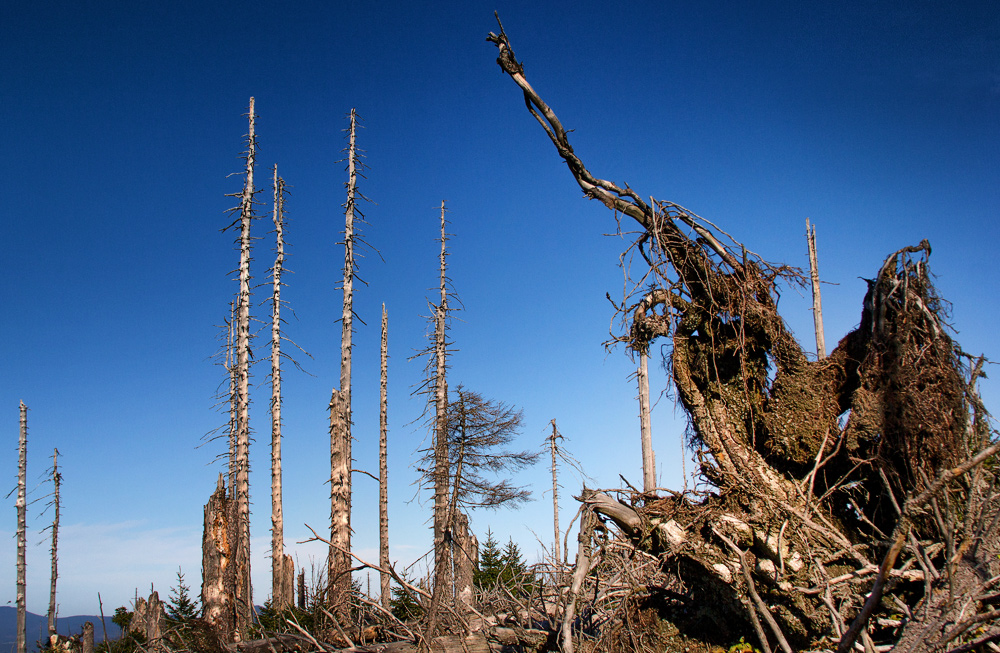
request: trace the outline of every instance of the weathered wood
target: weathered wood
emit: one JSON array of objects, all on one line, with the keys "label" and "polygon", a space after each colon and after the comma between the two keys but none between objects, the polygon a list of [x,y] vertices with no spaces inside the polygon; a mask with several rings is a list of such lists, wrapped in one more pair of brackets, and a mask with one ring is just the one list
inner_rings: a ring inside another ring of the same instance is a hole
[{"label": "weathered wood", "polygon": [[52,478],[53,482],[53,495],[54,517],[51,527],[51,550],[50,591],[48,615],[48,634],[56,634],[56,594],[58,574],[58,538],[60,515],[60,493],[61,477],[58,471],[58,449],[54,449],[53,456]]},{"label": "weathered wood", "polygon": [[248,110],[249,126],[247,141],[245,185],[241,194],[240,215],[240,257],[236,344],[236,370],[237,376],[236,393],[235,484],[233,488],[236,502],[236,535],[233,549],[234,587],[233,601],[236,614],[234,636],[238,639],[244,637],[252,623],[251,567],[250,546],[249,447],[250,436],[249,417],[250,318],[251,291],[250,286],[251,236],[249,231],[254,218],[253,201],[256,190],[254,186],[254,169],[256,153],[255,120],[255,101],[251,96]]},{"label": "weathered wood", "polygon": [[224,483],[224,476],[220,473],[216,487],[204,509],[204,525],[202,546],[203,558],[203,572],[201,596],[204,620],[217,630],[222,640],[226,641],[230,638],[234,625],[233,584],[232,568],[233,502],[227,495]]},{"label": "weathered wood", "polygon": [[550,437],[551,469],[552,481],[553,515],[554,540],[553,544],[554,582],[556,586],[561,586],[561,578],[562,558],[560,542],[561,534],[559,523],[558,485],[557,480],[557,439],[562,436],[558,433],[555,419],[551,419],[552,433]]},{"label": "weathered wood", "polygon": [[453,537],[454,547],[455,591],[456,606],[466,613],[474,613],[475,603],[473,580],[475,571],[478,567],[478,542],[474,534],[470,533],[468,516],[460,512],[456,512]]},{"label": "weathered wood", "polygon": [[331,532],[328,558],[327,581],[328,588],[327,603],[333,606],[347,605],[345,600],[350,588],[350,576],[348,572],[351,566],[349,552],[350,500],[350,456],[349,439],[345,438],[347,416],[343,393],[339,390],[333,388],[329,405],[330,417],[331,449]]},{"label": "weathered wood", "polygon": [[806,221],[807,229],[807,237],[810,265],[810,275],[812,291],[814,324],[817,350],[817,359],[821,360],[826,357],[826,352],[821,299],[820,282],[816,244],[815,225],[811,225],[808,217]]},{"label": "weathered wood", "polygon": [[157,591],[152,591],[148,599],[138,598],[134,607],[133,616],[129,623],[129,631],[142,635],[147,643],[154,647],[160,643],[166,629],[166,616],[164,605],[160,599]]},{"label": "weathered wood", "polygon": [[17,611],[16,634],[16,647],[17,653],[27,653],[26,626],[26,473],[27,421],[27,406],[21,401],[20,409],[19,454],[17,496],[16,504],[17,514],[17,564],[16,597]]},{"label": "weathered wood", "polygon": [[386,570],[390,565],[389,554],[387,456],[387,432],[388,428],[387,413],[387,334],[388,318],[384,302],[382,308],[381,339],[380,413],[379,466],[379,534],[380,548],[379,563],[383,570],[380,574],[380,603],[384,609],[389,610],[391,597],[390,584],[390,575]]},{"label": "weathered wood", "polygon": [[331,533],[328,564],[329,603],[347,617],[346,598],[351,591],[350,560],[349,553],[351,549],[352,445],[351,366],[353,327],[353,284],[356,265],[354,252],[355,242],[354,220],[357,188],[356,111],[352,109],[350,115],[348,154],[347,160],[348,166],[347,198],[345,205],[344,251],[340,381],[340,389],[334,391],[330,406],[331,432]]},{"label": "weathered wood", "polygon": [[94,625],[91,621],[87,621],[83,624],[82,643],[82,653],[94,653]]},{"label": "weathered wood", "polygon": [[272,269],[271,382],[271,465],[272,549],[272,606],[281,609],[291,605],[293,597],[287,583],[288,576],[284,568],[286,557],[284,553],[283,538],[282,464],[281,453],[282,428],[281,409],[282,404],[281,385],[281,300],[280,296],[284,257],[284,180],[279,178],[276,164],[273,169],[273,194],[274,198],[273,221],[275,228],[275,262]]},{"label": "weathered wood", "polygon": [[648,366],[648,351],[642,351],[640,355],[640,362],[637,377],[639,389],[641,442],[643,478],[643,492],[652,493],[656,487],[655,454],[652,445]]}]

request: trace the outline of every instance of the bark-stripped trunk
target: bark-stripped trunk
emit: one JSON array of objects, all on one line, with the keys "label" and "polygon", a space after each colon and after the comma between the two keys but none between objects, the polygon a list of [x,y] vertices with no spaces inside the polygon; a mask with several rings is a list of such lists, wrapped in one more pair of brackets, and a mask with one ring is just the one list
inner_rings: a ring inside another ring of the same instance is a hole
[{"label": "bark-stripped trunk", "polygon": [[244,189],[241,195],[240,214],[240,258],[236,345],[237,375],[235,478],[235,491],[237,518],[237,533],[234,559],[236,626],[234,633],[238,640],[243,640],[252,624],[252,594],[250,560],[249,462],[249,402],[250,320],[250,278],[251,243],[250,228],[254,215],[253,206],[255,190],[253,177],[256,152],[254,98],[250,98],[249,108],[249,130],[247,138],[246,173]]},{"label": "bark-stripped trunk", "polygon": [[27,436],[27,406],[21,401],[20,406],[19,456],[18,470],[17,511],[17,567],[16,596],[17,610],[16,639],[17,653],[26,653],[27,649],[26,630],[26,458]]},{"label": "bark-stripped trunk", "polygon": [[282,501],[281,430],[281,319],[280,314],[281,302],[280,295],[284,256],[284,180],[278,177],[276,164],[273,171],[273,186],[274,200],[273,219],[276,237],[276,257],[272,273],[271,376],[272,385],[271,408],[271,425],[272,429],[271,446],[272,560],[272,603],[278,610],[291,605],[292,597],[288,587],[289,572],[285,568],[285,558],[283,543],[283,508]]},{"label": "bark-stripped trunk", "polygon": [[236,302],[230,302],[230,314],[228,322],[225,365],[229,380],[229,403],[228,446],[228,486],[229,498],[235,499],[236,461],[237,388],[238,375],[235,359]]},{"label": "bark-stripped trunk", "polygon": [[48,615],[48,631],[50,635],[56,633],[56,604],[58,569],[58,537],[60,514],[60,493],[61,477],[58,471],[58,449],[54,449],[53,456],[52,478],[53,482],[53,495],[54,517],[52,525],[51,551],[50,593]]},{"label": "bark-stripped trunk", "polygon": [[448,401],[447,390],[447,343],[446,339],[448,303],[446,267],[447,239],[444,200],[440,208],[441,235],[440,264],[440,302],[436,311],[434,348],[435,352],[435,433],[434,442],[435,460],[434,487],[435,493],[434,513],[435,593],[440,585],[442,590],[451,585],[449,581],[451,564],[447,539],[447,534],[450,526],[447,522],[449,490],[449,456],[447,410]]},{"label": "bark-stripped trunk", "polygon": [[648,368],[648,352],[644,351],[640,353],[640,362],[637,376],[639,391],[641,438],[642,459],[643,467],[643,489],[647,494],[652,492],[656,489],[655,455],[652,445],[649,389]]},{"label": "bark-stripped trunk", "polygon": [[227,494],[223,475],[219,473],[217,487],[204,507],[202,583],[201,595],[202,615],[205,621],[215,629],[222,641],[229,641],[233,631],[235,614],[233,605],[234,589],[234,580],[232,562],[235,528],[233,521],[233,501]]},{"label": "bark-stripped trunk", "polygon": [[356,265],[354,256],[355,238],[354,218],[357,189],[356,112],[351,109],[349,130],[347,199],[344,205],[345,215],[344,245],[345,249],[342,287],[343,295],[340,388],[334,391],[330,406],[331,412],[331,543],[328,560],[328,580],[331,592],[330,599],[335,606],[346,611],[346,598],[351,590],[350,561],[351,540],[352,458],[351,362],[353,327],[353,284]]},{"label": "bark-stripped trunk", "polygon": [[826,356],[826,352],[821,302],[820,279],[818,269],[818,260],[816,246],[815,225],[811,225],[808,217],[806,221],[807,229],[807,238],[810,266],[810,274],[813,303],[813,311],[817,353],[817,359],[822,361]]},{"label": "bark-stripped trunk", "polygon": [[474,591],[473,587],[474,573],[478,566],[478,542],[475,536],[469,529],[469,521],[467,515],[461,512],[456,512],[454,519],[454,547],[455,593],[456,608],[465,613],[472,613],[475,608]]},{"label": "bark-stripped trunk", "polygon": [[433,524],[434,558],[434,582],[430,604],[426,614],[425,641],[429,641],[435,636],[443,605],[450,605],[453,601],[453,577],[450,535],[449,510],[450,476],[449,469],[447,368],[447,326],[448,300],[446,271],[447,241],[445,213],[445,202],[441,201],[440,210],[441,243],[439,269],[440,299],[434,313],[435,324],[433,349],[434,353],[433,386],[435,407],[434,430],[434,503]]},{"label": "bark-stripped trunk", "polygon": [[380,600],[382,605],[387,611],[390,607],[390,574],[386,571],[390,566],[389,553],[388,506],[387,455],[387,345],[387,327],[388,319],[384,302],[382,308],[380,399],[380,429],[379,452],[379,505],[380,567],[384,570],[380,572]]},{"label": "bark-stripped trunk", "polygon": [[552,433],[549,439],[550,443],[552,484],[553,508],[553,522],[554,536],[553,549],[554,571],[554,583],[558,588],[561,584],[561,578],[562,560],[560,539],[561,535],[559,520],[558,485],[557,472],[557,440],[560,436],[557,429],[556,420],[551,419]]}]

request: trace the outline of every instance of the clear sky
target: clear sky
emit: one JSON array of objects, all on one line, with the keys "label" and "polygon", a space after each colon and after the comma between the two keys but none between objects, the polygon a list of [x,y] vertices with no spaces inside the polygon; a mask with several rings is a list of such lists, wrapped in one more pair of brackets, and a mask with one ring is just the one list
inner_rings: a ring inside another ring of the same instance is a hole
[{"label": "clear sky", "polygon": [[[377,473],[379,310],[384,301],[390,314],[390,522],[393,558],[406,565],[430,549],[430,502],[417,494],[411,465],[428,434],[419,421],[422,362],[407,360],[425,345],[427,302],[436,283],[437,204],[449,201],[453,284],[465,304],[451,331],[456,347],[449,381],[525,409],[519,448],[540,448],[553,418],[596,486],[642,481],[634,365],[620,348],[606,353],[604,343],[623,284],[613,214],[582,195],[485,41],[497,8],[530,81],[570,128],[575,149],[595,174],[684,206],[717,223],[766,258],[806,267],[805,218],[816,222],[829,347],[858,323],[865,284],[889,252],[928,237],[940,291],[954,303],[953,322],[965,350],[1000,359],[995,332],[1000,306],[994,274],[1000,199],[1000,11],[993,2],[634,2],[472,2],[406,3],[116,2],[39,2],[0,6],[0,181],[3,276],[0,365],[1,468],[10,490],[16,483],[18,400],[29,405],[30,530],[28,608],[45,612],[48,586],[44,473],[57,446],[64,478],[59,602],[61,614],[96,613],[98,591],[108,614],[154,584],[165,595],[179,565],[198,590],[202,508],[214,486],[224,442],[203,443],[202,436],[226,421],[212,399],[225,374],[211,360],[235,285],[233,235],[220,233],[239,189],[247,100],[257,98],[260,186],[274,163],[291,187],[287,299],[296,312],[286,333],[313,355],[284,374],[286,544],[304,567],[322,563],[323,548],[295,543],[329,526],[327,402],[339,376],[341,247],[346,114],[355,107],[365,123],[358,140],[368,159],[365,239],[382,253],[362,259],[354,359],[356,466]],[[269,425],[264,362],[254,367],[252,478],[255,601],[269,595]],[[520,476],[538,498],[519,512],[475,513],[473,530],[514,538],[533,559],[552,538],[548,470],[542,464]],[[683,422],[667,396],[654,409],[654,440],[661,484],[682,488]],[[377,485],[366,476],[355,476],[355,551],[377,559]],[[5,501],[0,585],[14,602],[15,510],[13,496]],[[785,288],[780,307],[809,350],[813,347],[808,294]],[[267,215],[256,224],[255,278],[263,283],[272,259]],[[562,478],[562,526],[568,526],[582,479],[568,471]],[[666,386],[663,370],[655,365],[655,392]],[[994,381],[986,381],[987,402],[997,397]]]}]

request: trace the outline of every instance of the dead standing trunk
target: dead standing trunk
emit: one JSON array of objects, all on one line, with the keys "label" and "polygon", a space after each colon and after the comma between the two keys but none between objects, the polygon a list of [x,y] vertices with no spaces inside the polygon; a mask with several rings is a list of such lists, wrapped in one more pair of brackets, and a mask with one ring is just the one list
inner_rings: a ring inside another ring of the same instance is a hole
[{"label": "dead standing trunk", "polygon": [[557,470],[557,439],[562,436],[558,433],[555,419],[551,419],[552,433],[549,439],[551,458],[552,491],[553,501],[553,519],[554,539],[553,543],[554,583],[557,588],[561,586],[562,559],[560,542],[561,534],[559,523],[559,512]]},{"label": "dead standing trunk", "polygon": [[232,562],[235,526],[232,520],[234,513],[232,506],[234,501],[227,496],[223,474],[219,474],[217,487],[205,507],[202,549],[203,555],[201,600],[204,620],[215,629],[222,641],[229,641],[233,631],[235,617],[233,604],[234,590],[234,580]]},{"label": "dead standing trunk", "polygon": [[820,282],[816,244],[815,225],[810,225],[808,217],[806,221],[807,229],[807,238],[810,266],[810,275],[812,292],[814,324],[818,361],[826,358],[826,350],[823,323]]},{"label": "dead standing trunk", "polygon": [[652,493],[656,487],[655,455],[652,444],[648,368],[648,351],[641,351],[639,355],[640,361],[637,377],[639,392],[643,483],[643,492]]},{"label": "dead standing trunk", "polygon": [[16,598],[17,609],[16,640],[17,653],[27,653],[26,628],[26,475],[27,419],[27,406],[21,401],[20,407],[19,452],[17,498],[16,504],[17,512],[17,565]]},{"label": "dead standing trunk", "polygon": [[381,338],[380,413],[379,468],[379,535],[380,547],[379,564],[383,571],[380,572],[380,601],[383,608],[387,610],[390,608],[390,574],[386,571],[390,566],[389,553],[388,506],[387,457],[387,359],[387,331],[388,319],[384,302],[382,308]]},{"label": "dead standing trunk", "polygon": [[271,446],[272,560],[272,603],[279,610],[291,605],[293,600],[290,581],[294,573],[294,568],[287,568],[283,545],[283,502],[282,498],[281,421],[281,321],[280,312],[282,300],[280,296],[284,258],[284,205],[285,183],[277,174],[277,164],[273,172],[273,187],[274,201],[273,218],[276,240],[275,248],[276,258],[272,269],[271,382],[272,387],[271,406],[271,425],[272,429]]},{"label": "dead standing trunk", "polygon": [[53,456],[52,478],[53,482],[53,495],[54,517],[51,527],[52,531],[51,546],[50,552],[51,556],[50,589],[48,616],[48,631],[50,635],[56,633],[57,608],[56,604],[58,571],[58,537],[60,514],[60,494],[61,476],[58,471],[58,449],[54,449]]},{"label": "dead standing trunk", "polygon": [[440,208],[441,237],[440,264],[440,302],[436,311],[434,348],[435,358],[434,388],[435,392],[434,481],[434,525],[435,594],[446,591],[451,585],[451,560],[448,543],[448,511],[450,480],[447,408],[448,404],[447,379],[447,324],[448,304],[447,281],[447,239],[444,200]]},{"label": "dead standing trunk", "polygon": [[235,475],[236,521],[236,537],[234,559],[235,601],[236,619],[234,634],[238,640],[243,640],[252,624],[252,592],[250,562],[249,458],[249,402],[250,328],[250,282],[251,240],[250,229],[254,214],[254,171],[256,147],[254,99],[251,97],[249,107],[249,127],[247,142],[245,183],[240,202],[240,258],[236,345],[237,378]]},{"label": "dead standing trunk", "polygon": [[357,196],[357,171],[358,155],[356,147],[357,114],[353,108],[350,114],[349,140],[347,161],[348,165],[347,198],[345,203],[344,260],[342,289],[343,293],[340,380],[340,389],[334,391],[330,406],[331,432],[331,542],[328,560],[328,582],[331,592],[330,599],[335,608],[346,611],[346,600],[351,588],[350,566],[352,480],[351,476],[352,454],[351,362],[353,327],[353,286],[356,267],[355,256],[355,207]]}]

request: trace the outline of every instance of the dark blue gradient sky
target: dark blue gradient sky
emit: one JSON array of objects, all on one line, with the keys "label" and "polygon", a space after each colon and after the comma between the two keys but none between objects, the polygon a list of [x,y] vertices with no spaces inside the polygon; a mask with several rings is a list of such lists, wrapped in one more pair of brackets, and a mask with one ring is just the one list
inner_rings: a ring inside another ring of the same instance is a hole
[{"label": "dark blue gradient sky", "polygon": [[[525,408],[522,448],[540,447],[553,417],[594,484],[606,487],[642,479],[632,364],[621,349],[604,350],[613,311],[604,294],[619,298],[623,283],[613,214],[585,200],[484,39],[498,10],[529,79],[570,129],[575,150],[595,174],[684,206],[718,224],[765,258],[806,266],[805,218],[817,223],[829,347],[857,323],[865,285],[889,252],[927,237],[934,248],[931,264],[965,350],[996,358],[997,284],[994,276],[1000,203],[1000,13],[994,2],[641,2],[219,3],[55,2],[6,2],[0,9],[0,93],[3,298],[0,388],[7,445],[0,463],[15,484],[18,399],[30,405],[30,477],[40,482],[54,446],[63,453],[64,489],[61,612],[94,613],[98,590],[111,610],[154,583],[165,594],[179,564],[197,588],[202,506],[214,486],[223,442],[200,445],[203,434],[225,422],[212,400],[224,373],[210,361],[234,287],[232,235],[219,233],[238,190],[247,101],[257,98],[260,186],[274,162],[291,187],[287,298],[298,315],[286,333],[314,356],[285,374],[285,539],[304,567],[321,560],[322,548],[294,544],[329,520],[327,401],[338,378],[340,274],[346,114],[355,106],[365,122],[358,139],[367,156],[365,239],[382,253],[362,259],[354,365],[355,453],[359,469],[377,470],[378,324],[381,301],[389,308],[392,557],[408,564],[429,549],[429,505],[417,497],[411,464],[426,435],[416,389],[424,365],[407,359],[425,346],[427,299],[435,286],[437,204],[448,199],[453,283],[465,305],[451,331],[456,345],[450,381]],[[270,587],[267,389],[254,393],[254,575],[260,603]],[[540,499],[519,512],[474,514],[473,529],[515,539],[534,558],[551,531],[546,469],[521,474]],[[653,411],[661,484],[681,488],[683,420],[665,396]],[[377,489],[371,479],[355,478],[355,545],[362,557],[377,558]],[[29,550],[29,610],[46,610],[48,562],[45,543]],[[811,350],[811,316],[805,291],[785,288],[780,308]],[[263,283],[271,259],[267,214],[257,226],[254,276]],[[582,479],[566,472],[563,524],[568,524]],[[0,562],[0,581],[14,599],[13,539]],[[31,507],[31,543],[43,542],[42,500]],[[13,499],[5,529],[14,530]]]}]

